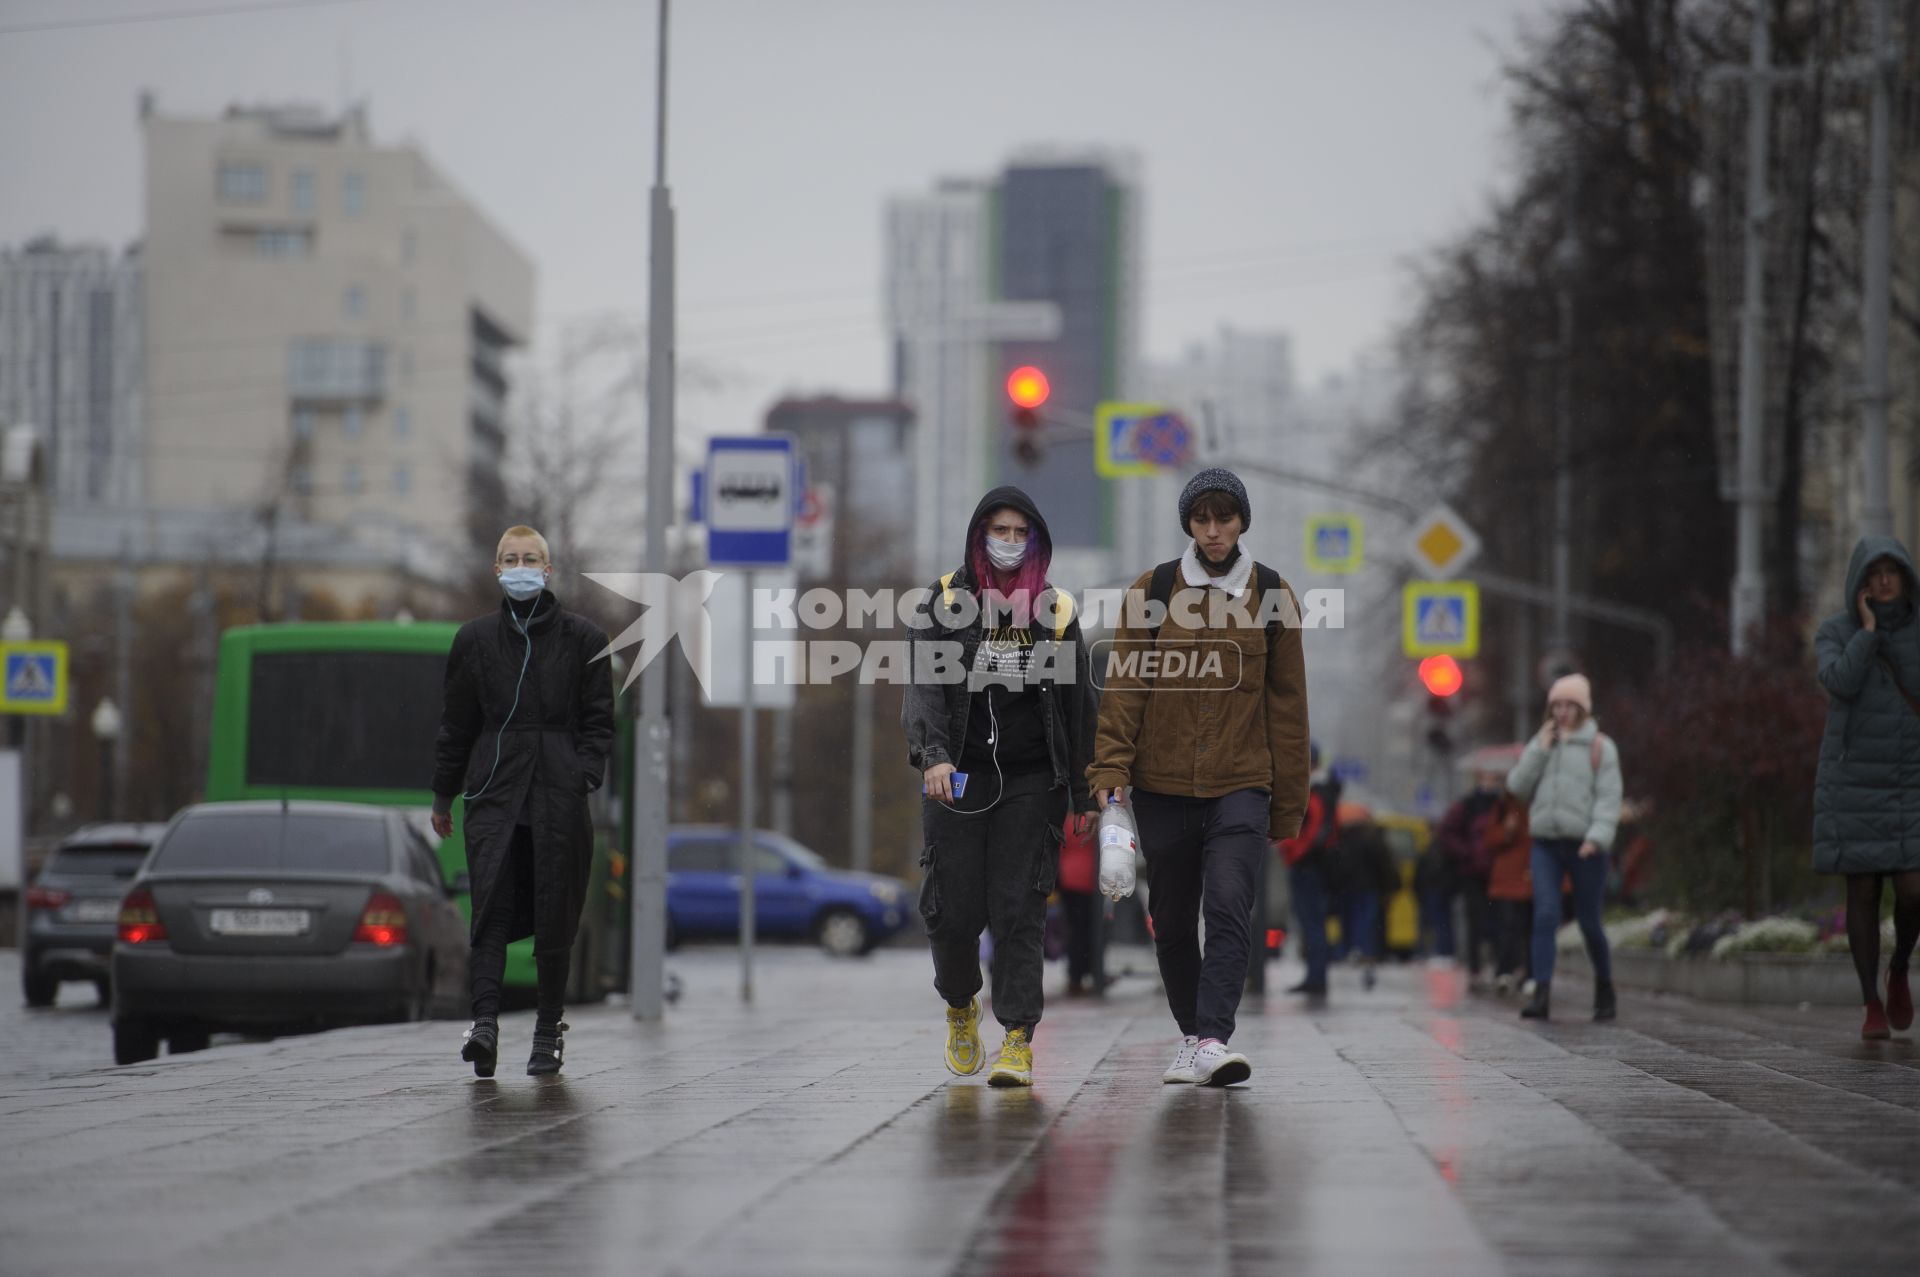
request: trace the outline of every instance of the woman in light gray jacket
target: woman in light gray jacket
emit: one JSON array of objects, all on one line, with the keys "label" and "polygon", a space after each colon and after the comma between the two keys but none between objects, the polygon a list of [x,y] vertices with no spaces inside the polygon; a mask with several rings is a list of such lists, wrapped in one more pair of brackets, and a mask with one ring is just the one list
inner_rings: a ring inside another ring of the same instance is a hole
[{"label": "woman in light gray jacket", "polygon": [[1571,877],[1576,914],[1595,975],[1594,1020],[1612,1020],[1616,1012],[1609,946],[1600,920],[1610,851],[1618,826],[1623,789],[1618,750],[1593,719],[1591,686],[1585,675],[1573,674],[1556,681],[1549,692],[1549,719],[1507,777],[1507,790],[1530,804],[1531,864],[1534,895],[1533,970],[1537,986],[1531,1001],[1520,1013],[1524,1018],[1547,1019],[1561,909],[1562,879]]}]

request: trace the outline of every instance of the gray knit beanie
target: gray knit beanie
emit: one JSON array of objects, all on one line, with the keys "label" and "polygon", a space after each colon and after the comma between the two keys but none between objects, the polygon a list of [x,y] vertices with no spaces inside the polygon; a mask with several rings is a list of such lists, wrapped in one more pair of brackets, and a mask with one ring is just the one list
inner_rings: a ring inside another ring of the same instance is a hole
[{"label": "gray knit beanie", "polygon": [[1178,510],[1182,531],[1190,536],[1189,520],[1192,506],[1201,495],[1210,491],[1224,491],[1234,498],[1240,507],[1244,532],[1251,522],[1250,505],[1246,488],[1240,479],[1228,469],[1215,467],[1199,471],[1186,485],[1179,499]]}]

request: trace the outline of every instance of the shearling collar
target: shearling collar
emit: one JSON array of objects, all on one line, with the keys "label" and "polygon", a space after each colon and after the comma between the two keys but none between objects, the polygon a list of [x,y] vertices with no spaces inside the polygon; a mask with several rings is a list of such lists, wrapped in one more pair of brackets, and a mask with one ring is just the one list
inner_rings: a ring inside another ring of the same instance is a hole
[{"label": "shearling collar", "polygon": [[1199,558],[1196,543],[1190,542],[1181,559],[1181,576],[1186,585],[1203,588],[1212,587],[1223,589],[1233,598],[1239,598],[1248,588],[1255,563],[1251,554],[1244,545],[1237,559],[1225,574],[1217,577],[1209,573]]}]

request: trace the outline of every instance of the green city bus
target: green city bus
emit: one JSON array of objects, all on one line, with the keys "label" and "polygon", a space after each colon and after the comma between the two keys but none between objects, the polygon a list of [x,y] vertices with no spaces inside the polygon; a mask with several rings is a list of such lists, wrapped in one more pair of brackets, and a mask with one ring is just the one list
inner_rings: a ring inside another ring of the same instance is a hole
[{"label": "green city bus", "polygon": [[[424,818],[432,803],[433,748],[441,716],[445,660],[459,626],[446,621],[274,622],[225,630],[219,647],[205,799],[211,801],[293,798],[344,801],[418,809],[423,835],[435,842]],[[596,860],[575,968],[575,996],[598,996],[617,981],[607,968],[616,950],[607,933],[620,892],[609,880],[606,838],[596,836]],[[437,846],[441,869],[450,883],[466,870],[462,822],[465,803],[455,800],[452,835]],[[531,938],[509,946],[506,985],[530,990],[536,985]],[[631,749],[630,722],[619,719],[619,753]],[[472,901],[462,892],[458,905],[470,919]]]}]

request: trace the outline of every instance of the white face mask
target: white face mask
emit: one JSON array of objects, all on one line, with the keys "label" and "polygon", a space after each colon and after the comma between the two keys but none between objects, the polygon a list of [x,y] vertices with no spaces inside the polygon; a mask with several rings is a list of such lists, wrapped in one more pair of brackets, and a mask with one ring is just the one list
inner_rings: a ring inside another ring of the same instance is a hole
[{"label": "white face mask", "polygon": [[1019,567],[1026,557],[1027,543],[1003,541],[989,535],[986,539],[986,548],[990,559],[994,566],[1004,571]]}]

